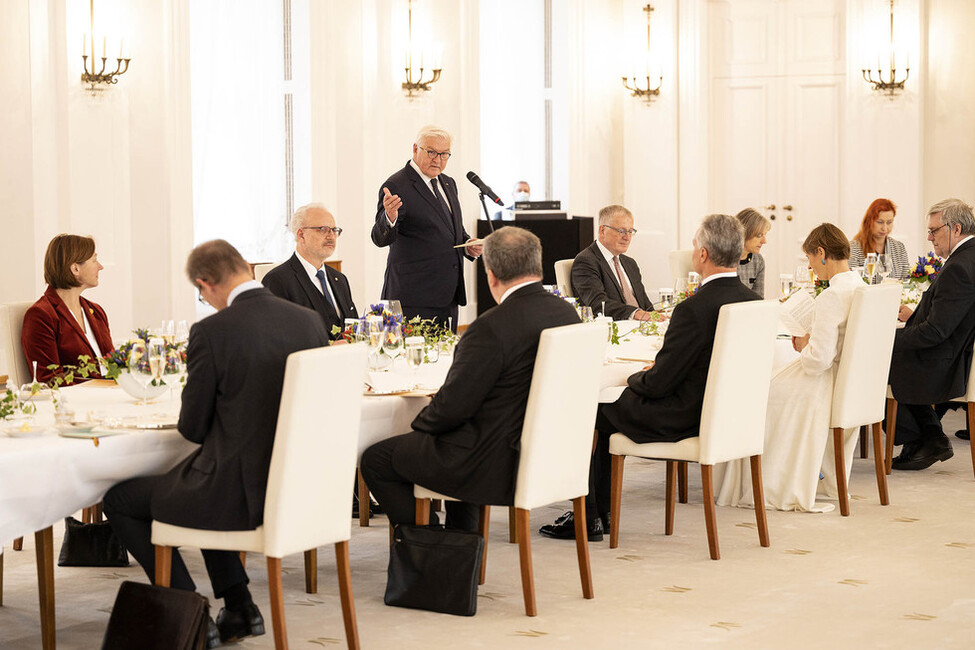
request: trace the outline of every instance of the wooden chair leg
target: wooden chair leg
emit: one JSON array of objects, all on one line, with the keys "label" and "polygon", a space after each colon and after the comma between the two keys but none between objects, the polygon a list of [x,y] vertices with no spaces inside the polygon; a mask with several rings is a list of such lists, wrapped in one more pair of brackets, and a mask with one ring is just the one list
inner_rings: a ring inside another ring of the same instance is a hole
[{"label": "wooden chair leg", "polygon": [[513,544],[517,542],[517,532],[515,508],[511,505],[508,509],[509,542]]},{"label": "wooden chair leg", "polygon": [[[867,426],[861,426],[859,432],[859,438],[860,458],[864,459],[868,458],[868,447]],[[876,449],[875,452],[876,455]]]},{"label": "wooden chair leg", "polygon": [[2,552],[2,548],[0,548],[0,607],[4,606],[3,605],[3,582],[4,560],[4,556]]},{"label": "wooden chair leg", "polygon": [[479,532],[484,541],[484,546],[479,578],[479,585],[483,585],[485,582],[487,557],[488,539],[490,515],[490,506],[483,505],[479,507]]},{"label": "wooden chair leg", "polygon": [[439,512],[445,510],[441,499],[432,499],[431,502],[431,510],[435,512]]},{"label": "wooden chair leg", "polygon": [[537,616],[533,576],[530,535],[529,530],[529,517],[530,513],[528,509],[516,508],[516,525],[518,532],[519,555],[526,616]]},{"label": "wooden chair leg", "polygon": [[305,585],[306,593],[312,594],[317,592],[318,560],[317,549],[312,549],[304,551],[304,561]]},{"label": "wooden chair leg", "polygon": [[352,589],[348,545],[348,541],[343,541],[335,544],[337,569],[343,618],[347,640],[348,650],[360,650],[354,601]]},{"label": "wooden chair leg", "polygon": [[877,478],[879,497],[881,505],[889,505],[889,500],[888,489],[886,477],[886,470],[882,454],[878,453],[881,448],[881,423],[877,422],[873,424],[873,444],[875,452],[875,467]]},{"label": "wooden chair leg", "polygon": [[154,582],[158,586],[169,587],[171,580],[172,554],[172,547],[156,545],[154,548],[155,562],[154,560],[155,568],[154,572],[155,576]]},{"label": "wooden chair leg", "polygon": [[573,505],[576,545],[583,594],[586,599],[594,599],[594,594],[587,533],[585,497],[581,496],[573,499]]},{"label": "wooden chair leg", "polygon": [[82,516],[81,514],[82,523],[89,524],[93,522],[93,515],[91,507],[82,508]]},{"label": "wooden chair leg", "polygon": [[892,473],[892,467],[893,451],[896,428],[897,401],[892,398],[886,398],[886,427],[887,425],[885,444],[885,467],[887,476]]},{"label": "wooden chair leg", "polygon": [[239,551],[239,556],[242,568],[246,569],[246,551]]},{"label": "wooden chair leg", "polygon": [[716,524],[716,516],[713,490],[712,465],[701,465],[702,477],[702,484],[705,513],[705,519],[710,556],[712,560],[718,560],[720,556]]},{"label": "wooden chair leg", "polygon": [[104,520],[103,503],[99,502],[92,506],[93,514],[93,518],[95,523],[99,523]]},{"label": "wooden chair leg", "polygon": [[285,617],[281,568],[281,558],[267,557],[267,569],[274,642],[276,650],[286,650],[288,646]]},{"label": "wooden chair leg", "polygon": [[675,485],[677,473],[677,465],[676,461],[666,461],[666,485],[665,508],[665,535],[673,535],[673,528],[675,504]]},{"label": "wooden chair leg", "polygon": [[685,461],[677,461],[678,501],[683,504],[688,503],[688,463]]},{"label": "wooden chair leg", "polygon": [[968,401],[967,406],[967,428],[969,436],[973,468],[973,472],[975,472],[975,445],[972,445],[972,435],[975,430],[975,402]]},{"label": "wooden chair leg", "polygon": [[415,525],[429,525],[430,517],[430,499],[415,498]]},{"label": "wooden chair leg", "polygon": [[359,523],[360,527],[368,527],[370,524],[370,513],[371,501],[369,497],[369,491],[361,472],[357,467],[357,479],[358,483],[357,490],[359,497]]},{"label": "wooden chair leg", "polygon": [[23,548],[23,537],[19,537],[15,539],[12,544],[13,551],[21,551]]},{"label": "wooden chair leg", "polygon": [[833,428],[834,456],[836,476],[836,483],[839,503],[842,516],[849,516],[849,498],[846,479],[844,448],[844,429],[840,428]]},{"label": "wooden chair leg", "polygon": [[617,548],[619,540],[619,528],[621,505],[622,482],[625,456],[621,455],[611,455],[611,489],[610,536],[610,548]]},{"label": "wooden chair leg", "polygon": [[756,520],[760,541],[761,547],[769,547],[770,545],[766,511],[764,501],[764,495],[762,471],[761,466],[761,455],[755,455],[750,457],[750,463],[752,479],[753,497],[755,506]]},{"label": "wooden chair leg", "polygon": [[56,632],[55,609],[53,541],[53,530],[51,526],[35,533],[35,546],[38,581],[38,592],[42,634],[42,649],[47,650],[54,650],[56,646]]}]

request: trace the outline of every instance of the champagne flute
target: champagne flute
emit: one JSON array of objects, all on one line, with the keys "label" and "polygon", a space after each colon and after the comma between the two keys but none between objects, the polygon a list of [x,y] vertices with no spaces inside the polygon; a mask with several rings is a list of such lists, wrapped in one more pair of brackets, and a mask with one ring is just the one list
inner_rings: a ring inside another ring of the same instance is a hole
[{"label": "champagne flute", "polygon": [[674,293],[674,303],[675,305],[686,299],[688,291],[688,282],[686,277],[678,277],[675,282]]},{"label": "champagne flute", "polygon": [[161,322],[160,333],[166,344],[172,344],[175,340],[175,328],[173,320],[164,320]]},{"label": "champagne flute", "polygon": [[391,361],[389,369],[393,369],[395,364],[396,359],[403,351],[403,338],[401,326],[397,323],[391,323],[385,327],[382,347],[385,354],[391,358]]},{"label": "champagne flute", "polygon": [[405,339],[405,353],[407,364],[412,370],[412,377],[411,390],[417,388],[417,373],[419,366],[423,363],[424,355],[424,346],[425,342],[423,336],[412,336]]},{"label": "champagne flute", "polygon": [[868,253],[865,262],[865,268],[870,285],[874,283],[874,277],[877,271],[878,261],[877,253]]},{"label": "champagne flute", "polygon": [[381,315],[371,314],[366,318],[366,335],[372,355],[376,355],[382,347],[383,341],[383,321]]},{"label": "champagne flute", "polygon": [[700,283],[700,275],[696,272],[692,271],[688,273],[687,282],[687,288],[688,296],[692,295],[697,289]]},{"label": "champagne flute", "polygon": [[189,328],[186,320],[181,320],[176,324],[175,333],[175,341],[179,343],[184,343],[188,341],[189,332]]},{"label": "champagne flute", "polygon": [[142,340],[138,340],[133,343],[128,355],[127,365],[131,375],[142,387],[142,398],[140,402],[144,406],[147,402],[146,397],[147,387],[152,378],[152,373],[147,355],[147,348],[145,344]]}]

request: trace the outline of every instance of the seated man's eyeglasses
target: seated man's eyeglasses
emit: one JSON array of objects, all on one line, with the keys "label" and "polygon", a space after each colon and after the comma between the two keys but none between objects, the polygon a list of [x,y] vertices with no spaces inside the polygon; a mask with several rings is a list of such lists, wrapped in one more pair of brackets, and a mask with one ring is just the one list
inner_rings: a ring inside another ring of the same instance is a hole
[{"label": "seated man's eyeglasses", "polygon": [[447,161],[452,154],[448,151],[442,152],[438,152],[434,150],[419,146],[417,147],[427,153],[429,159],[433,160],[439,156],[443,162]]},{"label": "seated man's eyeglasses", "polygon": [[927,229],[926,231],[928,236],[932,236],[933,235],[941,229],[947,226],[949,224],[942,224],[942,225],[936,228],[932,229]]},{"label": "seated man's eyeglasses", "polygon": [[626,236],[627,235],[631,236],[635,235],[638,231],[632,228],[628,229],[612,227],[612,226],[605,225],[604,227],[617,232],[622,236]]},{"label": "seated man's eyeglasses", "polygon": [[341,236],[343,229],[339,227],[320,226],[318,227],[303,227],[300,229],[311,230],[316,230],[320,232],[325,235],[332,233],[337,237]]}]

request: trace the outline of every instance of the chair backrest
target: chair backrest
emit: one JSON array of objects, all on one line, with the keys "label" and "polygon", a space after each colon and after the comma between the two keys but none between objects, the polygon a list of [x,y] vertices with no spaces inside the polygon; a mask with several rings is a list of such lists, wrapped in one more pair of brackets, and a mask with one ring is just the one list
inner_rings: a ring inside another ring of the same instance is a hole
[{"label": "chair backrest", "polygon": [[712,465],[719,462],[761,454],[763,450],[767,404],[772,371],[778,314],[777,301],[748,301],[724,305],[720,310],[704,396],[700,427],[700,463]]},{"label": "chair backrest", "polygon": [[555,270],[556,282],[558,290],[565,296],[575,296],[571,284],[571,271],[574,259],[563,259],[555,262],[554,266]]},{"label": "chair backrest", "polygon": [[542,332],[536,357],[521,439],[521,449],[514,501],[515,506],[528,509],[588,494],[588,477],[601,372],[607,337],[606,325],[602,323],[586,323],[547,329]]},{"label": "chair backrest", "polygon": [[890,365],[902,288],[899,284],[878,285],[858,287],[854,293],[833,388],[830,426],[848,428],[883,421]]},{"label": "chair backrest", "polygon": [[32,380],[32,373],[25,357],[21,343],[21,336],[23,325],[24,315],[33,302],[16,302],[3,304],[0,308],[0,327],[2,334],[0,341],[6,360],[6,370],[9,377],[9,385],[18,387]]},{"label": "chair backrest", "polygon": [[265,505],[264,524],[267,555],[277,557],[349,539],[351,532],[352,485],[355,479],[356,455],[360,425],[367,347],[362,344],[317,348],[293,353],[288,357],[270,466]]},{"label": "chair backrest", "polygon": [[673,250],[669,252],[669,263],[672,279],[672,283],[676,282],[677,278],[686,278],[689,272],[693,270],[691,258],[692,254],[692,249],[683,249],[679,250]]},{"label": "chair backrest", "polygon": [[266,274],[272,269],[279,265],[275,263],[256,263],[252,265],[255,278],[259,282],[261,282]]}]

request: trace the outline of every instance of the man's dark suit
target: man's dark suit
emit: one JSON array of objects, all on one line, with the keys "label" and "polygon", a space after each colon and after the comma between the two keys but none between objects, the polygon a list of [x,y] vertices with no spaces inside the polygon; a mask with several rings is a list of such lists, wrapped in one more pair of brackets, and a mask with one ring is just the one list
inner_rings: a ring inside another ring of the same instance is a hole
[{"label": "man's dark suit", "polygon": [[[578,298],[581,304],[590,306],[595,314],[602,310],[605,301],[605,315],[610,316],[615,320],[623,320],[629,318],[636,308],[626,304],[617,274],[607,261],[595,241],[591,245],[579,253],[574,259],[570,277],[571,286],[574,296]],[[651,311],[653,307],[643,285],[639,268],[635,260],[625,255],[619,255],[620,263],[628,278],[640,309]]]},{"label": "man's dark suit", "polygon": [[[463,270],[464,249],[452,247],[466,242],[470,237],[464,229],[456,186],[452,178],[442,173],[436,178],[453,214],[446,213],[423,178],[408,164],[389,177],[380,188],[378,207],[371,237],[375,245],[389,248],[382,298],[400,300],[405,319],[417,315],[428,317],[435,313],[444,315],[456,314],[457,306],[467,304]],[[393,226],[388,224],[383,204],[383,188],[400,197],[403,203]]]},{"label": "man's dark suit", "polygon": [[[210,530],[250,530],[262,524],[267,480],[287,356],[293,352],[329,344],[322,321],[314,312],[273,296],[267,289],[259,288],[240,293],[230,306],[196,323],[191,329],[187,351],[188,374],[178,424],[181,435],[202,446],[165,475],[132,479],[113,487],[104,498],[104,508],[115,531],[152,580],[154,568],[153,550],[150,541],[151,520]],[[204,556],[217,598],[226,588],[247,580],[236,553],[205,550]],[[177,554],[173,553],[173,587],[193,590],[194,584]]]},{"label": "man's dark suit", "polygon": [[[931,287],[926,291],[903,329],[896,331],[889,377],[892,393],[901,405],[925,405],[924,416],[916,409],[908,409],[909,415],[902,410],[898,410],[897,445],[906,442],[920,434],[924,425],[940,429],[938,419],[926,405],[943,403],[965,394],[975,338],[975,240],[969,240],[955,249],[949,256]],[[912,422],[918,419],[916,428]]]},{"label": "man's dark suit", "polygon": [[410,523],[414,517],[413,483],[476,504],[512,505],[520,450],[520,438],[540,334],[543,329],[580,322],[576,313],[568,303],[546,292],[540,283],[533,283],[514,292],[500,305],[489,310],[472,323],[461,339],[444,385],[429,404],[411,424],[414,431],[373,445],[363,454],[361,468],[367,483],[393,523]]},{"label": "man's dark suit", "polygon": [[261,282],[275,295],[289,301],[314,310],[319,314],[325,326],[325,331],[335,340],[339,335],[331,336],[333,326],[344,327],[344,319],[358,317],[348,280],[344,274],[326,266],[325,273],[328,283],[337,302],[338,312],[327,302],[320,289],[313,284],[296,253],[285,262],[269,271]]}]

